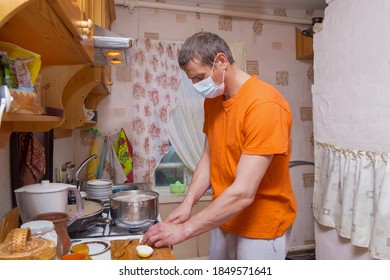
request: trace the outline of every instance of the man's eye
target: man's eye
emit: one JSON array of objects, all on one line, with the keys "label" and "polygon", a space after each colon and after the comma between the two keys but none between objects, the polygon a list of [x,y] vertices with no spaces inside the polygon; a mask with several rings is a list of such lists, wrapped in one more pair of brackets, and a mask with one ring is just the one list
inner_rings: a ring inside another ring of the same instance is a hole
[{"label": "man's eye", "polygon": [[204,76],[197,76],[193,78],[192,79],[192,83],[194,84],[203,80],[204,78]]}]

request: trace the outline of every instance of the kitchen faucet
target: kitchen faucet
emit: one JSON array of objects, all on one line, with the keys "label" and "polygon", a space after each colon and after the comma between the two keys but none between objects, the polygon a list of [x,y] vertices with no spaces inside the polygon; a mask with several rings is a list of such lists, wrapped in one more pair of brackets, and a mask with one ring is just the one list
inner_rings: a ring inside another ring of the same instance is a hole
[{"label": "kitchen faucet", "polygon": [[92,154],[92,155],[88,157],[88,158],[83,161],[77,170],[75,176],[75,185],[76,185],[78,190],[80,190],[82,185],[83,180],[80,180],[79,178],[79,174],[83,168],[89,161],[93,159],[97,159],[97,155],[96,154]]}]

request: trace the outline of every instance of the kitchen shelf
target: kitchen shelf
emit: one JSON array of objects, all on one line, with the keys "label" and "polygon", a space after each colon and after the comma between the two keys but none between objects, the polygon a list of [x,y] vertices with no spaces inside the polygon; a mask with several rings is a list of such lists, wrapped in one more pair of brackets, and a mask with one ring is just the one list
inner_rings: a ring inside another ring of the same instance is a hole
[{"label": "kitchen shelf", "polygon": [[63,121],[62,117],[55,116],[41,115],[30,114],[14,113],[4,113],[2,118],[0,134],[0,148],[5,146],[9,141],[10,134],[13,132],[26,132],[31,131],[42,132],[46,132],[60,125]]},{"label": "kitchen shelf", "polygon": [[115,18],[115,7],[114,0],[65,0],[2,0],[0,4],[0,41],[8,42],[40,55],[42,63],[40,73],[42,80],[44,99],[49,114],[58,116],[40,115],[5,113],[0,126],[0,148],[4,147],[9,141],[11,132],[46,132],[53,129],[57,129],[57,135],[64,137],[71,134],[72,129],[85,126],[90,127],[95,126],[96,122],[86,122],[83,110],[84,103],[93,106],[86,108],[95,110],[100,101],[106,96],[110,94],[110,67],[93,66],[94,57],[93,42],[93,27],[81,27],[81,23],[88,23],[93,26],[93,22],[86,19],[96,19],[102,25],[107,28]]},{"label": "kitchen shelf", "polygon": [[80,128],[89,128],[93,127],[98,123],[95,121],[85,121],[84,125]]},{"label": "kitchen shelf", "polygon": [[[84,111],[85,101],[87,97],[91,95],[91,98],[99,101],[111,93],[107,90],[101,91],[100,87],[104,87],[105,81],[102,80],[104,68],[102,67],[93,67],[87,66],[83,68],[68,81],[63,91],[62,97],[62,101],[65,113],[65,120],[58,129],[71,129],[83,127],[86,125],[86,121]],[[96,88],[100,89],[100,94],[97,95],[93,93]],[[94,122],[88,122],[87,126],[91,126]],[[88,109],[96,109],[94,108],[85,107]],[[96,98],[95,96],[100,96],[100,98]]]},{"label": "kitchen shelf", "polygon": [[307,37],[303,35],[301,30],[297,28],[295,28],[296,40],[296,59],[299,60],[313,60],[314,53],[313,48],[313,39],[309,37]]}]

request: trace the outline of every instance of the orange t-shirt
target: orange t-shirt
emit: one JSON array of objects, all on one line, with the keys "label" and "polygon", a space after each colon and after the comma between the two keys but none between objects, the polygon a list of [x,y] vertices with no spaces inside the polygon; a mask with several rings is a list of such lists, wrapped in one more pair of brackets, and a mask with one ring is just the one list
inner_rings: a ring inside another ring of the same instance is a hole
[{"label": "orange t-shirt", "polygon": [[255,76],[253,76],[244,83],[235,96],[225,101],[220,97],[205,100],[204,106],[205,110],[205,119],[203,131],[208,137],[210,149],[210,166],[211,183],[214,190],[214,199],[218,196],[235,181],[236,170],[241,154],[260,155],[275,155],[272,160],[259,186],[253,203],[229,221],[221,226],[224,231],[247,237],[254,238],[272,239],[282,235],[294,222],[296,215],[296,204],[291,184],[288,166],[291,152],[291,143],[290,139],[292,122],[292,117],[288,103],[280,93],[272,86],[260,80]]}]

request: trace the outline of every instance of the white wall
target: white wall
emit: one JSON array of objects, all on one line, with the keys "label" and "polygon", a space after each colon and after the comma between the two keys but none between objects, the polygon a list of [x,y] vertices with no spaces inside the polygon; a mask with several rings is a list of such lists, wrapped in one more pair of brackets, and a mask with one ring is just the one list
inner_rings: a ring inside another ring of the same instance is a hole
[{"label": "white wall", "polygon": [[[390,151],[390,100],[389,96],[390,80],[390,20],[388,16],[390,12],[390,2],[386,0],[333,0],[325,10],[323,30],[314,37],[314,60],[315,82],[313,88],[314,131],[315,141],[332,144],[345,148],[377,152]],[[336,230],[317,225],[316,232],[317,257],[323,259],[370,259],[366,249],[353,246],[349,241],[338,236]]]}]

